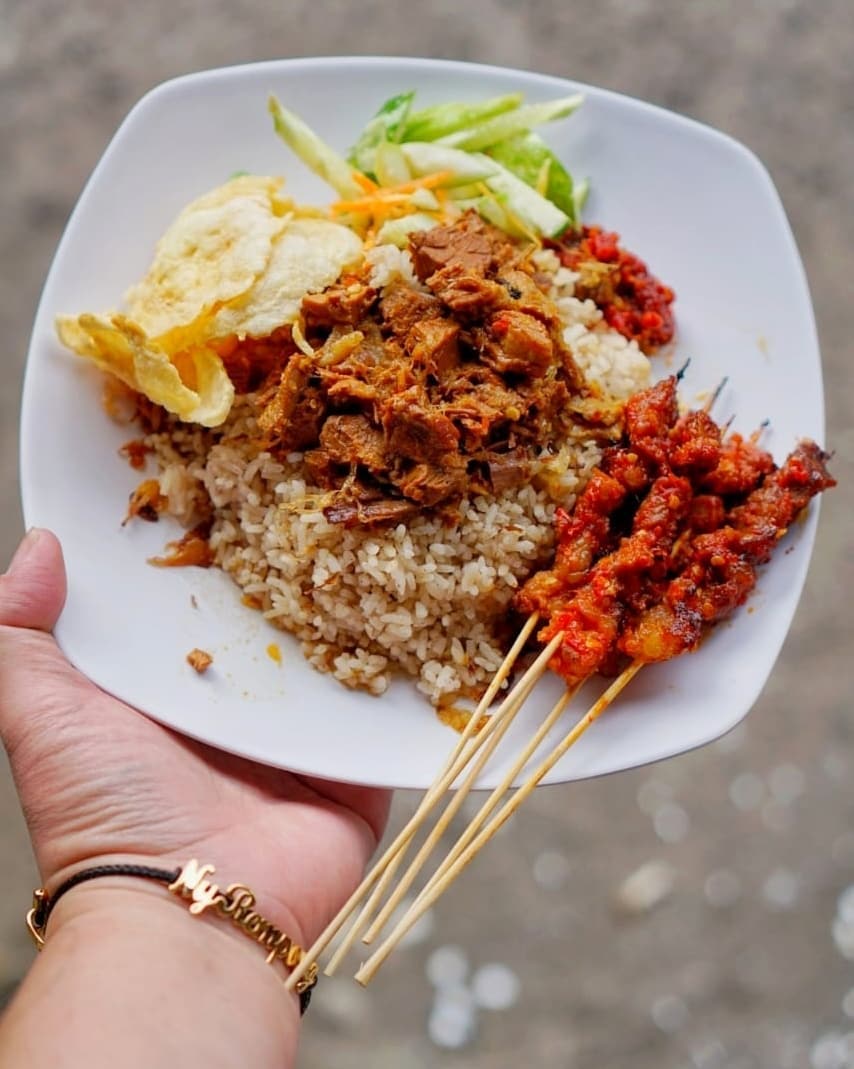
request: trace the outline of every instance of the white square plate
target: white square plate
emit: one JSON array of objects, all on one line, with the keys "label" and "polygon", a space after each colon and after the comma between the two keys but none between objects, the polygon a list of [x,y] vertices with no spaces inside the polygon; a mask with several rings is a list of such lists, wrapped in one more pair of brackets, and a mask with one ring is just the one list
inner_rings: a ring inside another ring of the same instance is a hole
[{"label": "white square plate", "polygon": [[[34,326],[25,387],[22,429],[22,485],[26,524],[52,528],[63,542],[69,574],[69,597],[56,634],[68,657],[100,686],[181,732],[266,763],[346,781],[416,788],[427,787],[456,739],[409,682],[397,681],[381,699],[353,692],[307,666],[295,643],[241,604],[238,589],[216,570],[162,570],[145,564],[173,534],[168,524],[118,526],[137,476],[115,452],[128,434],[105,418],[97,376],[61,348],[52,329],[55,314],[113,307],[148,265],[155,242],[184,204],[238,170],[285,175],[293,196],[325,205],[331,194],[292,157],[273,133],[265,102],[271,90],[342,151],[382,101],[405,88],[418,90],[418,105],[521,91],[533,102],[582,90],[587,99],[575,117],[546,131],[546,137],[576,176],[590,176],[593,190],[584,217],[614,230],[677,292],[678,360],[692,358],[683,393],[689,399],[729,375],[730,383],[717,412],[745,432],[770,417],[769,446],[780,459],[802,435],[823,440],[823,402],[819,352],[806,278],[780,201],[766,170],[746,148],[720,133],[666,111],[613,93],[536,74],[440,61],[354,58],[282,61],[201,73],[166,83],[146,96],[125,120],[88,182],[57,250]],[[548,783],[598,775],[674,755],[722,735],[747,713],[768,677],[790,624],[807,570],[817,517],[815,504],[762,576],[750,608],[716,631],[696,654],[643,670],[614,707],[551,772]],[[497,783],[513,752],[560,693],[557,678],[539,685],[481,782]],[[184,661],[193,645],[214,653],[214,667],[201,678]],[[281,666],[264,654],[273,640],[283,649]],[[569,709],[583,712],[589,691]]]}]

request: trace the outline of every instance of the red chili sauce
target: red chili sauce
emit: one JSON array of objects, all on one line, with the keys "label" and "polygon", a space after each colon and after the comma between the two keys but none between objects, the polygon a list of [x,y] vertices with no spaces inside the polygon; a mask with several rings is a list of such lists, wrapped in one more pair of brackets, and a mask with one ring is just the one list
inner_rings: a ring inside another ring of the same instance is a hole
[{"label": "red chili sauce", "polygon": [[645,353],[652,353],[672,340],[675,327],[673,309],[674,291],[654,277],[640,258],[619,245],[619,235],[596,226],[586,226],[553,244],[562,264],[580,275],[576,288],[576,295],[582,298],[590,297],[601,309],[607,324],[629,339],[634,339]]}]

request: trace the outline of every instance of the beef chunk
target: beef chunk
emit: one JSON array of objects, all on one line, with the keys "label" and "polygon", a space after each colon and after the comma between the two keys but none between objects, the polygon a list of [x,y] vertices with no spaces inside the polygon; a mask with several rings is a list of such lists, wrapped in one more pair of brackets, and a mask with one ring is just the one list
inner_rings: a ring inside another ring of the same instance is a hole
[{"label": "beef chunk", "polygon": [[378,395],[375,387],[359,378],[351,375],[324,375],[323,378],[327,386],[327,393],[330,403],[342,407],[351,403],[361,406],[370,405],[375,401]]},{"label": "beef chunk", "polygon": [[451,420],[438,409],[427,406],[419,396],[420,392],[415,388],[394,397],[386,404],[383,414],[383,423],[386,431],[388,451],[390,455],[428,463],[440,462],[445,455],[457,453],[459,445],[459,433]]},{"label": "beef chunk", "polygon": [[347,325],[354,326],[364,317],[375,298],[375,293],[370,287],[356,283],[350,286],[335,285],[330,287],[321,293],[306,295],[302,301],[302,313],[307,327],[329,327],[337,325]]},{"label": "beef chunk", "polygon": [[549,327],[558,327],[562,325],[555,305],[540,288],[532,276],[518,269],[503,270],[498,280],[504,288],[507,295],[506,306],[533,316]]},{"label": "beef chunk", "polygon": [[309,385],[305,388],[300,397],[299,405],[294,410],[289,421],[283,426],[278,445],[282,451],[297,451],[317,443],[321,427],[327,412],[326,397],[318,387]]},{"label": "beef chunk", "polygon": [[551,365],[554,357],[554,346],[548,331],[541,321],[524,312],[510,309],[494,314],[489,322],[486,333],[488,340],[481,353],[482,360],[501,374],[521,375],[530,378],[541,378]]},{"label": "beef chunk", "polygon": [[296,450],[317,442],[320,428],[327,409],[325,394],[318,386],[309,384],[312,372],[310,360],[301,354],[291,358],[272,397],[259,415],[259,426],[271,443],[283,450]]},{"label": "beef chunk", "polygon": [[573,394],[586,390],[586,382],[569,348],[563,340],[563,326],[556,306],[539,287],[530,275],[518,269],[507,269],[502,272],[500,280],[508,297],[502,307],[529,315],[543,323],[548,329],[554,348],[558,363],[562,367]]},{"label": "beef chunk", "polygon": [[394,481],[404,495],[427,507],[433,506],[449,498],[461,495],[465,490],[467,479],[465,464],[459,456],[453,455],[448,458],[447,467],[425,463],[418,464]]},{"label": "beef chunk", "polygon": [[410,237],[410,249],[416,274],[422,282],[426,282],[432,275],[451,264],[456,265],[475,274],[485,275],[496,264],[496,252],[493,236],[479,217],[474,213],[468,213],[460,220],[451,225],[435,227],[429,230],[413,233]]},{"label": "beef chunk", "polygon": [[459,325],[451,320],[435,318],[429,318],[414,324],[408,333],[406,346],[414,364],[421,368],[428,374],[437,376],[445,374],[459,363]]},{"label": "beef chunk", "polygon": [[331,523],[342,524],[345,528],[386,526],[406,521],[419,513],[421,507],[414,502],[401,499],[381,498],[364,500],[359,499],[339,501],[323,509],[326,519]]},{"label": "beef chunk", "polygon": [[505,490],[524,485],[530,480],[531,468],[529,459],[523,450],[516,450],[509,453],[502,454],[490,452],[487,458],[487,465],[491,486],[495,493],[500,493]]},{"label": "beef chunk", "polygon": [[433,291],[455,316],[467,321],[482,320],[494,310],[504,306],[507,299],[507,292],[503,286],[474,272],[468,271],[459,265],[453,263],[430,277],[429,285]]},{"label": "beef chunk", "polygon": [[272,398],[259,415],[258,422],[261,430],[272,436],[280,435],[284,425],[293,413],[301,393],[308,381],[310,374],[310,367],[306,358],[300,354],[291,358],[283,372],[278,386]]},{"label": "beef chunk", "polygon": [[459,427],[466,450],[473,453],[485,442],[497,426],[519,419],[526,406],[517,393],[498,382],[474,382],[461,376],[447,390],[443,411]]},{"label": "beef chunk", "polygon": [[326,490],[337,488],[341,482],[341,477],[331,456],[325,448],[320,447],[307,451],[304,455],[304,462],[309,482]]},{"label": "beef chunk", "polygon": [[320,432],[320,445],[334,462],[347,466],[358,464],[375,473],[384,471],[387,465],[383,432],[377,430],[363,415],[332,415],[327,418]]},{"label": "beef chunk", "polygon": [[435,317],[441,314],[441,304],[436,297],[413,289],[403,281],[395,281],[386,288],[380,301],[380,312],[384,321],[393,334],[404,340],[415,324],[422,320]]},{"label": "beef chunk", "polygon": [[533,440],[540,440],[549,436],[554,427],[558,425],[570,401],[570,395],[565,383],[560,380],[538,379],[522,385],[518,389],[520,405],[523,411],[523,425],[517,428],[518,435]]}]

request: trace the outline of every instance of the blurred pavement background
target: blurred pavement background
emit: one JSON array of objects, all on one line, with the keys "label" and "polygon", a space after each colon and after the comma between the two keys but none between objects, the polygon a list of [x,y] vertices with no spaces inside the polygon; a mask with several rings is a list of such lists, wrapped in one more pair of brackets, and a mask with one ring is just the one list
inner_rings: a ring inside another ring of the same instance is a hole
[{"label": "blurred pavement background", "polygon": [[[804,598],[776,671],[745,726],[706,750],[609,779],[540,791],[366,993],[346,979],[323,983],[307,1020],[300,1064],[306,1069],[396,1069],[406,1066],[507,1069],[524,1063],[553,1069],[797,1069],[854,1067],[854,733],[851,709],[854,470],[851,280],[854,276],[854,24],[850,0],[685,3],[681,0],[469,1],[405,5],[388,0],[284,2],[161,0],[0,0],[0,264],[0,323],[4,372],[0,385],[0,561],[7,561],[21,533],[16,470],[19,390],[30,326],[43,277],[75,198],[121,118],[146,90],[168,77],[202,68],[266,58],[351,53],[437,56],[523,67],[571,77],[638,96],[719,127],[749,145],[768,165],[792,221],[814,294],[828,389],[828,441],[841,487],[825,501],[816,554]],[[0,995],[11,991],[32,956],[21,922],[36,878],[13,787],[0,769]],[[396,802],[395,825],[414,803],[403,794]]]}]

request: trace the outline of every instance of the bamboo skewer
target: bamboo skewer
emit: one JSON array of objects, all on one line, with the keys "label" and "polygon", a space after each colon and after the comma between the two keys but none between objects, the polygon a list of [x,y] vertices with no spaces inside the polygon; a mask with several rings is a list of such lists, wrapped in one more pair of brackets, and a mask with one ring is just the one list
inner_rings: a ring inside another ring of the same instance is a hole
[{"label": "bamboo skewer", "polygon": [[544,659],[545,650],[517,682],[496,712],[476,734],[481,707],[485,709],[509,674],[518,656],[537,623],[537,614],[532,614],[526,622],[472,717],[440,776],[427,791],[416,812],[365,877],[329,924],[306,952],[285,981],[285,989],[292,990],[333,939],[400,851],[406,847],[437,800],[445,792],[499,724],[502,717],[512,710],[520,692],[532,677],[535,682],[542,673],[541,663]]},{"label": "bamboo skewer", "polygon": [[425,886],[418,898],[426,895],[438,881],[472,840],[507,792],[518,775],[528,762],[559,719],[579,688],[575,687],[566,691],[561,697],[544,720],[528,744],[520,754],[499,785],[495,788]]},{"label": "bamboo skewer", "polygon": [[[438,795],[432,796],[428,791],[409,823],[410,835],[390,860],[366,903],[326,967],[325,975],[333,975],[375,912],[402,862],[409,845],[438,799]],[[459,758],[467,741],[477,730],[481,717],[489,706],[527,641],[539,618],[537,614],[532,614],[526,622],[510,651],[471,716],[454,751],[438,777],[438,784]],[[480,771],[488,756],[492,753],[530,691],[533,684],[523,692],[515,687],[512,695],[517,705],[508,705],[510,694],[494,716],[501,720],[483,748],[484,757],[478,758],[476,772]]]},{"label": "bamboo skewer", "polygon": [[724,376],[717,385],[712,393],[707,399],[703,406],[703,411],[709,413],[716,403],[727,384],[729,380],[729,376]]},{"label": "bamboo skewer", "polygon": [[389,862],[362,909],[323,970],[326,976],[333,976],[361,934],[380,904],[403,861],[410,844],[416,833],[415,830]]},{"label": "bamboo skewer", "polygon": [[543,761],[523,786],[519,788],[449,867],[440,880],[413,906],[369,959],[357,972],[355,979],[364,986],[368,984],[401,939],[440,896],[498,830],[521,805],[545,776],[595,720],[602,714],[642,667],[643,662],[634,662],[614,681],[564,738]]},{"label": "bamboo skewer", "polygon": [[[485,742],[481,756],[477,760],[473,769],[450,803],[449,810],[456,804],[448,817],[448,821],[464,799],[479,774],[545,670],[547,664],[559,641],[557,637],[543,651],[514,688],[492,719],[490,736]],[[426,807],[422,805],[408,824],[410,833],[406,841],[389,864],[380,882],[326,968],[326,975],[333,975],[339,965],[371,918],[377,905],[394,874],[387,876],[388,870],[392,865],[396,871],[411,840],[417,833],[439,796],[451,785],[458,773],[454,772],[453,776],[442,779],[439,784],[441,789]],[[405,892],[396,889],[393,896],[395,906]],[[383,924],[391,911],[386,907],[383,912]]]},{"label": "bamboo skewer", "polygon": [[[508,715],[484,748],[461,786],[455,791],[446,808],[415,857],[395,890],[365,934],[362,941],[367,944],[373,941],[386,925],[390,917],[415,879],[453,818],[459,810],[488,760],[512,723],[513,717]],[[539,680],[539,676],[531,680],[526,689],[525,699]],[[539,737],[542,727],[537,733]]]}]

